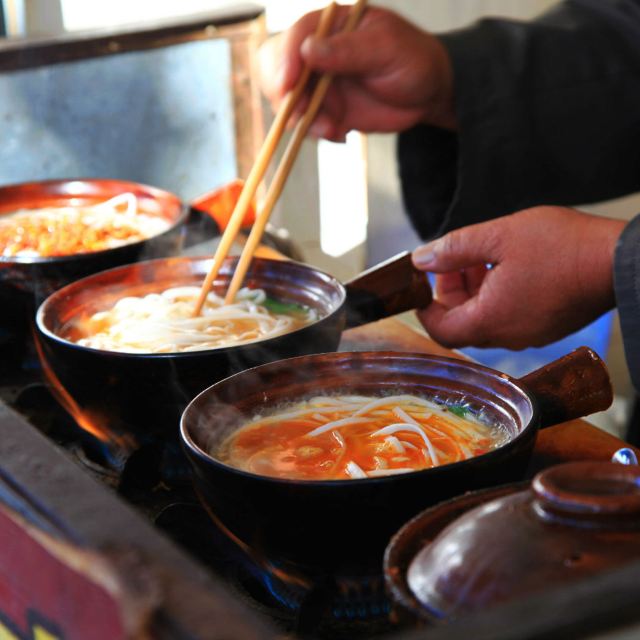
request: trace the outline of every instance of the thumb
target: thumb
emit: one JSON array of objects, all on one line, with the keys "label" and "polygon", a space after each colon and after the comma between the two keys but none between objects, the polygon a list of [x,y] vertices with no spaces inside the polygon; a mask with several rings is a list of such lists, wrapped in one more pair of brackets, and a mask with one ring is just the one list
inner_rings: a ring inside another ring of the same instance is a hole
[{"label": "thumb", "polygon": [[413,251],[412,258],[414,264],[419,270],[443,273],[462,269],[480,264],[494,264],[499,262],[501,257],[499,237],[495,232],[493,222],[488,222],[459,229],[449,233],[439,239],[417,248]]},{"label": "thumb", "polygon": [[450,348],[458,348],[472,345],[479,347],[492,346],[483,321],[483,316],[478,299],[474,297],[463,304],[450,309],[434,300],[427,309],[417,311],[418,318],[431,338],[441,345]]}]

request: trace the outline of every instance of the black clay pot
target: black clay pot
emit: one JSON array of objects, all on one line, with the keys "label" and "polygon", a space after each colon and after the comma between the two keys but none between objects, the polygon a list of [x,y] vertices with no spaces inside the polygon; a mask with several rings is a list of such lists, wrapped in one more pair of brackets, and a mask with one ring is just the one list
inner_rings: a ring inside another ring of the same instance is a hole
[{"label": "black clay pot", "polygon": [[[287,357],[336,350],[344,326],[377,319],[425,303],[430,293],[425,276],[413,270],[409,255],[404,255],[363,275],[345,286],[330,275],[303,264],[278,260],[254,259],[245,282],[246,286],[264,289],[269,296],[280,301],[305,305],[316,310],[320,319],[289,334],[241,345],[192,352],[149,354],[112,352],[80,346],[65,338],[65,328],[75,319],[112,306],[115,301],[127,295],[139,296],[177,286],[201,284],[212,263],[209,259],[179,257],[143,262],[106,271],[75,282],[54,293],[39,307],[36,322],[43,368],[60,400],[78,419],[78,413],[107,439],[125,441],[134,447],[163,436],[177,440],[180,416],[189,401],[212,383],[244,369]],[[226,289],[237,260],[232,257],[225,262],[213,289],[221,293]]]},{"label": "black clay pot", "polygon": [[[407,520],[426,507],[469,490],[521,479],[533,449],[537,428],[604,409],[611,403],[611,389],[605,366],[593,352],[584,348],[520,380],[470,362],[424,355],[387,352],[340,353],[317,355],[276,362],[239,373],[208,388],[187,407],[181,421],[182,442],[192,465],[196,489],[209,512],[230,535],[259,557],[292,572],[319,574],[336,571],[349,575],[381,571],[383,550],[392,534]],[[288,480],[257,475],[233,468],[215,459],[219,444],[235,429],[272,408],[317,394],[380,395],[386,393],[411,393],[453,403],[462,401],[490,416],[508,432],[508,441],[496,449],[466,461],[399,475],[351,480],[315,481]]]}]

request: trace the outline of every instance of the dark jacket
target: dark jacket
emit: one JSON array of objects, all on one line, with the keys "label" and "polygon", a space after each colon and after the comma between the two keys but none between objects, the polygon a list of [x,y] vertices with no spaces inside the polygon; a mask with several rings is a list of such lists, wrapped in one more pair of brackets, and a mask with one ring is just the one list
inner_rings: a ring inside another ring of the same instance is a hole
[{"label": "dark jacket", "polygon": [[[426,126],[418,126],[399,135],[398,154],[405,206],[416,229],[423,238],[432,238],[450,230],[537,205],[574,205],[605,200],[640,190],[640,0],[569,0],[529,23],[486,18],[471,27],[441,36],[453,63],[458,132],[454,133]],[[640,221],[635,220],[626,228],[616,253],[615,285],[628,363],[636,389],[640,389]]]}]

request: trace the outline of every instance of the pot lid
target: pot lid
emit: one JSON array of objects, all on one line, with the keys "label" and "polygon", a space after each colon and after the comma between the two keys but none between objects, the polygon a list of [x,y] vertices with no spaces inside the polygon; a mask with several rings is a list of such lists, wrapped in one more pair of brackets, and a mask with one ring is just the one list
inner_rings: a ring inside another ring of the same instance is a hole
[{"label": "pot lid", "polygon": [[469,511],[442,530],[435,539],[416,554],[408,566],[407,583],[414,596],[433,617],[447,618],[539,592],[551,585],[556,586],[578,580],[621,565],[631,558],[640,556],[640,468],[604,462],[576,462],[553,467],[537,475],[530,489],[491,500]]}]

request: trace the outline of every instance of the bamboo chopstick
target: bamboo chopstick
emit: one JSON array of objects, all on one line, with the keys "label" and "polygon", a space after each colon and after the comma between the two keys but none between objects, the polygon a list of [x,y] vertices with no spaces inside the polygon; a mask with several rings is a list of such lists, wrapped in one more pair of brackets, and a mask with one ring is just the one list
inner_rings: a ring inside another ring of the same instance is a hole
[{"label": "bamboo chopstick", "polygon": [[[285,97],[272,124],[254,163],[215,253],[213,263],[203,283],[198,300],[194,309],[194,317],[199,315],[207,295],[227,255],[244,219],[247,210],[263,177],[296,105],[303,93],[311,75],[311,69],[306,64],[295,86]],[[318,26],[315,33],[316,37],[324,37],[329,33],[337,5],[332,1],[322,12]]]},{"label": "bamboo chopstick", "polygon": [[[282,191],[298,153],[310,126],[315,118],[333,78],[333,74],[327,73],[322,75],[316,86],[304,116],[298,123],[268,190],[263,206],[254,223],[237,265],[225,298],[225,304],[232,303],[244,280],[255,250],[259,243],[274,206]],[[353,31],[359,21],[366,7],[367,0],[358,0],[352,7],[342,33]]]}]

